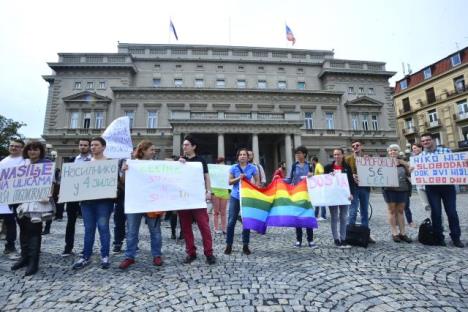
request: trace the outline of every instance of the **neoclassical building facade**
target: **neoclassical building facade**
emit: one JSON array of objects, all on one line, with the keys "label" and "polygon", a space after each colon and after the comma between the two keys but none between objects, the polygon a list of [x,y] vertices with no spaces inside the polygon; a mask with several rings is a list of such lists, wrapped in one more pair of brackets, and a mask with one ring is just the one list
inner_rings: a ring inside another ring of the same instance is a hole
[{"label": "neoclassical building facade", "polygon": [[290,165],[294,160],[293,149],[299,145],[306,145],[310,156],[316,156],[323,162],[329,162],[334,147],[349,147],[353,137],[363,141],[369,154],[382,155],[389,144],[397,141],[392,91],[387,80],[395,73],[387,71],[383,62],[335,59],[333,51],[224,46],[144,44],[119,43],[117,53],[59,53],[58,62],[48,63],[53,73],[42,77],[49,83],[49,88],[43,138],[57,151],[60,162],[78,153],[77,146],[79,138],[99,135],[111,121],[120,116],[128,116],[131,121],[131,133],[135,145],[142,139],[151,139],[159,149],[158,159],[180,154],[183,136],[190,133],[198,138],[200,153],[210,163],[221,155],[230,162],[235,161],[236,150],[241,147],[251,148],[268,173],[272,173],[280,160],[285,160]]}]

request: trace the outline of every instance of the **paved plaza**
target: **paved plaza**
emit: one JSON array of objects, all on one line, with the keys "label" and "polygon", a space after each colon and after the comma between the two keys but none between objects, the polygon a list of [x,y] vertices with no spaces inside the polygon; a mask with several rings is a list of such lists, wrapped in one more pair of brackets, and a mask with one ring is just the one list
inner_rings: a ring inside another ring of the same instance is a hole
[{"label": "paved plaza", "polygon": [[[13,261],[0,255],[0,311],[65,311],[78,310],[101,311],[353,311],[468,311],[468,248],[455,248],[447,236],[448,247],[432,247],[419,244],[395,243],[391,241],[389,227],[386,220],[386,209],[381,194],[372,194],[371,199],[374,208],[371,223],[372,234],[378,243],[367,248],[341,249],[333,246],[329,221],[321,221],[319,229],[315,233],[318,249],[292,247],[295,241],[294,229],[287,228],[271,228],[265,236],[252,233],[251,242],[252,255],[246,256],[241,253],[240,225],[236,230],[234,250],[231,256],[224,255],[224,236],[214,234],[214,245],[218,263],[213,266],[206,265],[201,248],[201,241],[197,228],[198,259],[188,266],[181,263],[185,256],[183,242],[171,240],[167,221],[163,223],[163,239],[164,267],[153,267],[149,250],[149,237],[146,225],[142,223],[140,247],[137,263],[126,271],[121,271],[117,266],[123,258],[123,254],[111,255],[112,267],[107,271],[99,267],[98,246],[95,244],[95,255],[90,266],[78,272],[70,270],[74,258],[61,258],[64,245],[65,220],[53,223],[50,235],[44,236],[39,273],[23,279],[24,270],[9,271]],[[458,195],[458,209],[464,242],[468,240],[468,195]],[[413,196],[412,209],[415,220],[420,223],[427,215],[417,197]],[[81,250],[83,242],[83,228],[81,218],[77,224],[76,250]],[[411,238],[417,238],[417,229],[409,228]]]}]

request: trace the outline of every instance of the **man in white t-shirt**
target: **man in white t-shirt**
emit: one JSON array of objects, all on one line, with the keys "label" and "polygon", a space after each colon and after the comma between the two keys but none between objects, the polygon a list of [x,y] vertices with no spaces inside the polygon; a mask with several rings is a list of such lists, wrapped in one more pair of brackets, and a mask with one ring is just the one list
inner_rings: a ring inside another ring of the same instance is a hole
[{"label": "man in white t-shirt", "polygon": [[[14,205],[6,206],[5,204],[2,210],[11,209],[9,210],[13,212],[9,214],[0,214],[0,218],[4,219],[4,225],[6,228],[6,239],[5,248],[3,252],[5,255],[14,253],[16,252],[15,243],[17,235],[16,220],[16,207],[19,205]],[[10,140],[9,147],[9,155],[0,162],[0,167],[13,167],[23,165],[25,161],[22,156],[23,148],[25,145],[24,141],[15,138]]]},{"label": "man in white t-shirt", "polygon": [[254,160],[254,155],[253,151],[249,150],[248,153],[248,162],[256,166],[258,170],[260,181],[260,185],[263,187],[265,187],[267,183],[266,178],[265,172],[262,165],[259,163],[255,163]]}]

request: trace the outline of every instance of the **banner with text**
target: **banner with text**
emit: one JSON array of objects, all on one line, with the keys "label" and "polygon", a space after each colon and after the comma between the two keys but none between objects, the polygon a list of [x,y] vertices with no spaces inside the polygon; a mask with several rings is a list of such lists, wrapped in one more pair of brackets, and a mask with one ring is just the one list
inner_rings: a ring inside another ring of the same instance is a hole
[{"label": "banner with text", "polygon": [[75,163],[65,163],[62,168],[61,175],[61,181],[59,197],[59,203],[108,198],[115,198],[117,194],[118,164],[118,159],[110,160],[94,161]]},{"label": "banner with text", "polygon": [[12,212],[9,208],[9,206],[8,205],[0,204],[0,214],[11,214]]},{"label": "banner with text", "polygon": [[396,158],[384,157],[356,157],[356,161],[357,173],[359,181],[359,186],[386,187],[398,187],[399,183],[397,169],[398,161]]},{"label": "banner with text", "polygon": [[347,175],[343,173],[336,173],[334,174],[325,174],[312,176],[307,178],[307,183],[308,191],[311,202],[314,207],[325,206],[348,205],[351,203],[349,199],[350,194],[350,190],[348,182]]},{"label": "banner with text", "polygon": [[212,164],[208,164],[209,176],[210,176],[211,186],[212,188],[227,189],[231,189],[233,185],[229,185],[229,171],[231,166],[227,165]]},{"label": "banner with text", "polygon": [[198,162],[189,162],[183,163],[171,161],[133,160],[127,160],[128,170],[126,171],[125,190],[125,213],[137,213],[178,210],[206,208],[206,194],[204,177],[202,164]]},{"label": "banner with text", "polygon": [[0,167],[0,204],[12,204],[38,201],[49,198],[53,181],[55,164],[51,162],[47,163],[41,163],[17,166],[15,167]]},{"label": "banner with text", "polygon": [[129,117],[124,116],[116,119],[109,125],[102,135],[102,136],[106,141],[106,148],[104,152],[104,155],[109,158],[124,159],[130,158],[133,151],[133,146],[130,133],[130,121]]},{"label": "banner with text", "polygon": [[468,184],[468,152],[460,152],[458,153],[435,154],[427,155],[419,155],[410,158],[411,167],[415,168],[414,169],[411,174],[412,184],[423,185]]}]

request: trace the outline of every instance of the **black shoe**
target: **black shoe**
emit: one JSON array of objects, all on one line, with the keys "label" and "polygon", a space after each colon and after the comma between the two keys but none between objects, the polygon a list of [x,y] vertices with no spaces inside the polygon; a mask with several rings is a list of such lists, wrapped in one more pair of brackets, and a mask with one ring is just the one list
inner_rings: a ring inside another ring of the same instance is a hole
[{"label": "black shoe", "polygon": [[376,242],[373,238],[369,236],[369,238],[368,242],[371,244],[375,244]]},{"label": "black shoe", "polygon": [[115,253],[121,253],[122,245],[116,245],[118,244],[114,245],[112,252]]},{"label": "black shoe", "polygon": [[392,238],[394,242],[399,243],[402,241],[399,235],[392,235]]},{"label": "black shoe", "polygon": [[336,239],[334,241],[335,246],[339,246],[338,247],[342,245],[342,242],[340,240]]},{"label": "black shoe", "polygon": [[11,253],[16,253],[16,251],[17,251],[15,247],[9,247],[5,246],[5,248],[3,252],[4,255],[13,254]]},{"label": "black shoe", "polygon": [[171,235],[171,239],[175,240],[176,238],[176,237],[175,233],[172,233]]},{"label": "black shoe", "polygon": [[206,259],[207,264],[212,265],[216,263],[216,259],[215,256],[211,255],[212,256],[207,256]]},{"label": "black shoe", "polygon": [[248,245],[244,245],[243,248],[243,254],[248,255],[252,254],[251,253],[250,249],[249,249]]},{"label": "black shoe", "polygon": [[458,241],[454,241],[453,244],[454,246],[460,248],[464,248],[465,245],[459,240]]},{"label": "black shoe", "polygon": [[46,235],[50,234],[50,230],[44,230],[42,233],[42,235]]},{"label": "black shoe", "polygon": [[39,258],[37,257],[32,257],[34,258],[30,258],[25,272],[25,277],[28,276],[36,274],[38,272]]},{"label": "black shoe", "polygon": [[400,233],[399,238],[402,239],[400,240],[408,243],[412,243],[412,239],[410,238],[406,235],[401,235]]},{"label": "black shoe", "polygon": [[25,257],[21,257],[20,259],[11,266],[11,270],[14,271],[27,266],[28,264],[28,259]]},{"label": "black shoe", "polygon": [[438,246],[445,247],[447,246],[444,240],[440,240],[442,241],[435,242],[434,245],[434,246]]},{"label": "black shoe", "polygon": [[232,253],[232,245],[226,245],[226,247],[224,253],[224,254],[229,255]]},{"label": "black shoe", "polygon": [[196,255],[187,255],[183,262],[185,264],[189,264],[195,260],[196,259]]}]

